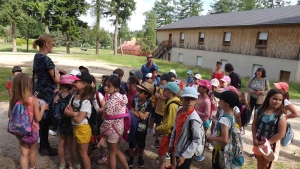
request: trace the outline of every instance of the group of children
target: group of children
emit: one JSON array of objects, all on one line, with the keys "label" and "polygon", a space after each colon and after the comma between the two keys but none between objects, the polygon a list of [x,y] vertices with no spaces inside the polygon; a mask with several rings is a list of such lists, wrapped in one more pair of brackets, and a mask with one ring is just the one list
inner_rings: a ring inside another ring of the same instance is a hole
[{"label": "group of children", "polygon": [[[181,80],[176,79],[176,70],[158,76],[158,70],[154,68],[146,76],[143,83],[143,76],[133,71],[129,72],[130,76],[126,82],[120,81],[124,75],[123,69],[115,69],[112,75],[103,75],[101,84],[96,90],[96,80],[85,67],[80,67],[80,71],[74,70],[69,74],[60,76],[59,89],[55,91],[54,107],[61,107],[54,112],[56,123],[58,127],[57,132],[59,136],[58,151],[60,162],[59,169],[74,168],[74,148],[78,156],[81,168],[88,169],[92,167],[89,155],[95,145],[99,148],[100,155],[97,164],[103,164],[108,160],[110,168],[116,168],[116,157],[121,163],[124,168],[134,167],[134,155],[138,156],[138,167],[145,167],[143,155],[146,144],[147,134],[154,133],[155,138],[154,147],[158,149],[159,168],[185,169],[190,168],[194,154],[196,161],[201,161],[205,158],[204,153],[204,146],[213,150],[212,169],[219,169],[223,159],[222,152],[231,139],[233,125],[237,125],[243,134],[243,127],[247,124],[243,123],[244,114],[249,107],[245,97],[245,93],[230,85],[230,79],[227,75],[220,79],[214,78],[210,80],[203,79],[199,73],[193,74],[191,70],[187,71],[188,80],[185,86]],[[286,124],[285,97],[287,92],[278,84],[276,89],[270,90],[261,108],[255,114],[252,126],[252,130],[254,150],[268,142],[272,145],[280,140],[285,134]],[[16,104],[19,100],[27,107],[30,117],[33,121],[33,131],[38,132],[38,122],[42,118],[44,110],[48,109],[48,105],[44,104],[39,107],[38,99],[32,97],[32,79],[26,74],[19,71],[17,75],[13,69],[12,89],[8,117]],[[37,143],[31,144],[25,144],[19,136],[21,151],[20,164],[22,168],[28,168],[28,158],[30,169],[35,169],[35,155]],[[127,162],[125,155],[119,149],[119,145],[126,128],[125,114],[131,114],[131,126],[136,120],[136,128],[132,127],[129,134],[127,154],[129,158]],[[270,162],[262,154],[256,153],[258,169],[267,169]],[[98,128],[100,135],[93,133],[91,122],[93,113],[97,113]],[[170,158],[171,166],[166,166],[166,158]],[[67,149],[69,164],[65,159],[65,149]],[[272,132],[268,132],[266,125],[272,126]],[[106,156],[106,148],[110,153]],[[118,115],[124,115],[122,119]],[[208,135],[209,128],[211,129]]]}]

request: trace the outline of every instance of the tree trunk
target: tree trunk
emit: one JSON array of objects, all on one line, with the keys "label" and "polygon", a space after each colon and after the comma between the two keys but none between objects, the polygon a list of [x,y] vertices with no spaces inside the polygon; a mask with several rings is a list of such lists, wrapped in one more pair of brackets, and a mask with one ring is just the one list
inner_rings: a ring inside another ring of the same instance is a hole
[{"label": "tree trunk", "polygon": [[120,45],[121,56],[123,56],[123,51],[122,46],[123,44],[121,42],[121,37],[120,39],[120,43],[119,41]]},{"label": "tree trunk", "polygon": [[97,31],[96,44],[96,55],[99,55],[100,43],[100,37],[99,33],[100,31],[100,27],[101,11],[101,0],[97,0],[96,3],[96,27]]},{"label": "tree trunk", "polygon": [[66,49],[66,53],[69,54],[70,54],[70,36],[67,32],[66,36],[67,34],[67,40]]},{"label": "tree trunk", "polygon": [[50,35],[49,26],[49,22],[45,22],[45,33],[48,35]]},{"label": "tree trunk", "polygon": [[28,48],[29,44],[28,46],[29,40],[29,38],[26,38],[27,48],[26,47],[26,52],[28,52],[29,46]]},{"label": "tree trunk", "polygon": [[16,34],[15,29],[16,29],[15,26],[16,28],[15,22],[12,22],[12,32],[13,46],[13,52],[17,52],[16,38]]},{"label": "tree trunk", "polygon": [[116,21],[115,26],[114,41],[114,54],[116,57],[117,53],[117,49],[118,37],[118,14],[116,14]]}]

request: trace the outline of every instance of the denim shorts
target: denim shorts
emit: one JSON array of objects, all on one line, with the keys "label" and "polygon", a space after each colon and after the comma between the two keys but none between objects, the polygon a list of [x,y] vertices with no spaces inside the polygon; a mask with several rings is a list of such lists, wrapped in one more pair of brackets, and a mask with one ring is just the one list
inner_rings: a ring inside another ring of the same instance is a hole
[{"label": "denim shorts", "polygon": [[57,131],[58,135],[66,135],[70,137],[73,137],[73,126],[71,123],[70,125],[64,126],[58,126],[58,130]]}]

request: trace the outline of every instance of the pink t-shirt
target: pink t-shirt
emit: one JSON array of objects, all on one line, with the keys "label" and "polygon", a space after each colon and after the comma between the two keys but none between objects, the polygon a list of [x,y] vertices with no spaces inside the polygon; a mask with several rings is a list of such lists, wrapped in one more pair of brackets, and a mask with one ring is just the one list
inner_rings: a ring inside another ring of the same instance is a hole
[{"label": "pink t-shirt", "polygon": [[[29,97],[29,104],[27,108],[28,112],[29,112],[29,116],[31,120],[34,118],[34,114],[33,101],[32,103],[33,97]],[[39,130],[39,123],[34,120],[33,121],[33,130],[36,132],[40,131]]]},{"label": "pink t-shirt", "polygon": [[198,114],[203,122],[203,123],[207,121],[206,120],[210,117],[211,113],[211,102],[209,97],[207,96],[205,97],[199,96],[195,105],[195,110]]}]

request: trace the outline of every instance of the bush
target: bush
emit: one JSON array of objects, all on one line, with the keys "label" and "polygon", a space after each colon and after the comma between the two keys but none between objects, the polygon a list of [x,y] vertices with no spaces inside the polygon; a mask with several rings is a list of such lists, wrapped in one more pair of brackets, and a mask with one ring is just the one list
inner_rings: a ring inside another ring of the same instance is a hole
[{"label": "bush", "polygon": [[16,41],[16,45],[18,46],[22,46],[22,40],[19,38],[17,38]]}]

